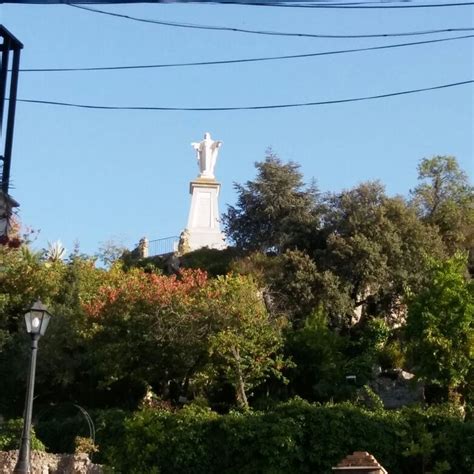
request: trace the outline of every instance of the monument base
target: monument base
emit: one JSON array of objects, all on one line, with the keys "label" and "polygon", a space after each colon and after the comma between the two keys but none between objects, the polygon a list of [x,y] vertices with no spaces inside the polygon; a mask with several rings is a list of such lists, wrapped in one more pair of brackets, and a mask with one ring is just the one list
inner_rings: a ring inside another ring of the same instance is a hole
[{"label": "monument base", "polygon": [[218,205],[218,197],[220,189],[220,184],[215,179],[205,178],[199,178],[190,182],[191,206],[187,227],[182,238],[187,241],[184,246],[187,251],[193,251],[205,247],[216,249],[223,249],[227,247],[224,234],[221,232],[220,227]]}]

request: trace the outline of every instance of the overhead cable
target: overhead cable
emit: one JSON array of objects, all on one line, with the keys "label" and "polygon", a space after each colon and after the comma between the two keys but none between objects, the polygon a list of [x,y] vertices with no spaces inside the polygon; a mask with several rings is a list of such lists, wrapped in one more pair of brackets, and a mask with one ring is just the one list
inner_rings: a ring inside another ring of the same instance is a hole
[{"label": "overhead cable", "polygon": [[297,59],[342,54],[380,50],[397,48],[437,43],[462,39],[474,38],[474,34],[454,37],[405,43],[362,48],[358,48],[319,52],[290,55],[263,57],[234,59],[207,61],[171,63],[139,65],[117,66],[89,67],[53,68],[30,68],[20,69],[21,72],[80,72],[103,71],[129,70],[138,69],[164,68],[185,67],[191,67],[215,65],[219,65],[268,61]]},{"label": "overhead cable", "polygon": [[[301,8],[326,9],[383,9],[408,9],[431,8],[442,8],[470,6],[474,5],[473,1],[456,2],[452,1],[444,1],[440,3],[427,3],[423,1],[419,3],[412,3],[411,0],[400,0],[396,1],[386,0],[355,2],[351,2],[319,3],[318,1],[304,0],[299,1],[291,0],[276,0],[272,1],[260,0],[195,0],[191,1],[187,0],[78,0],[73,4],[123,4],[146,3],[151,4],[174,3],[220,4],[225,5],[257,6],[272,7]],[[61,0],[5,0],[14,3],[27,3],[46,4],[57,3],[68,4],[68,2]]]},{"label": "overhead cable", "polygon": [[256,110],[294,108],[316,106],[329,105],[380,99],[391,97],[444,89],[474,83],[474,79],[464,81],[423,88],[387,93],[383,94],[342,99],[319,101],[296,103],[269,105],[243,106],[231,107],[172,107],[150,106],[108,106],[52,101],[33,99],[17,99],[18,102],[76,108],[85,109],[112,110],[125,110],[130,111],[134,110],[141,111],[179,111],[202,112],[223,111]]},{"label": "overhead cable", "polygon": [[323,34],[297,33],[259,30],[246,29],[223,26],[203,25],[188,23],[166,21],[142,18],[102,10],[83,6],[76,4],[68,4],[69,6],[87,11],[139,22],[171,27],[197,29],[206,30],[223,31],[263,35],[293,37],[315,38],[338,39],[375,38],[401,37],[404,36],[416,36],[433,34],[459,32],[473,31],[474,27],[469,27],[437,29],[409,32],[387,33],[348,35],[339,34],[339,35]]},{"label": "overhead cable", "polygon": [[474,5],[474,2],[465,2],[433,3],[407,4],[405,1],[401,0],[400,4],[395,5],[391,4],[387,4],[384,0],[376,4],[368,4],[372,2],[356,3],[345,3],[333,4],[305,3],[301,2],[299,3],[282,1],[280,2],[267,2],[263,1],[259,2],[240,0],[231,1],[221,0],[213,0],[212,3],[225,4],[245,5],[248,6],[264,6],[294,8],[332,9],[364,9],[368,10],[373,9],[403,9],[418,8],[457,7],[470,6]]}]

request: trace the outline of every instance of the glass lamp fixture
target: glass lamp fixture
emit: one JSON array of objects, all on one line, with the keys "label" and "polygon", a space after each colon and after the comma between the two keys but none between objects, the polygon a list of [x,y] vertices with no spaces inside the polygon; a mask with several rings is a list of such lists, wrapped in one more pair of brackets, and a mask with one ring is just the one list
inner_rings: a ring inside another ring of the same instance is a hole
[{"label": "glass lamp fixture", "polygon": [[43,336],[45,333],[49,323],[51,315],[48,311],[45,305],[38,299],[33,305],[29,311],[25,315],[25,320],[27,331],[31,336]]}]

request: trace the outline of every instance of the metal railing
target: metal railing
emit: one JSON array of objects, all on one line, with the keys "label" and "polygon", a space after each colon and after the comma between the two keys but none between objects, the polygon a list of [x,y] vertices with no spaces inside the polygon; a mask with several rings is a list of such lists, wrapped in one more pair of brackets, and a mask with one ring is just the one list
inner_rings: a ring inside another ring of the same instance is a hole
[{"label": "metal railing", "polygon": [[172,253],[177,251],[179,242],[179,236],[169,236],[171,237],[160,238],[162,239],[150,240],[148,243],[148,256],[157,256]]}]

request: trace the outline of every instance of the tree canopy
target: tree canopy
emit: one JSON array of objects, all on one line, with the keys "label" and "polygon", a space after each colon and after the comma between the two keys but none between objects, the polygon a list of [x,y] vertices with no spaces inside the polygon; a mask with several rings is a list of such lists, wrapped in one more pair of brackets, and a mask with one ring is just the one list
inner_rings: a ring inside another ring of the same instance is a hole
[{"label": "tree canopy", "polygon": [[436,156],[432,158],[423,158],[418,167],[418,176],[420,183],[412,192],[412,203],[423,220],[437,227],[449,251],[453,253],[460,248],[466,249],[472,252],[474,248],[474,188],[469,182],[467,174],[460,168],[455,158],[451,156]]},{"label": "tree canopy", "polygon": [[292,162],[284,163],[272,152],[268,151],[264,161],[256,163],[257,175],[256,180],[248,181],[245,185],[233,184],[238,196],[236,206],[229,206],[227,213],[223,217],[224,227],[228,236],[235,242],[236,246],[245,250],[273,251],[279,253],[294,242],[298,238],[300,233],[307,231],[307,227],[317,226],[318,208],[317,190],[314,184],[306,188],[303,182],[299,165]]},{"label": "tree canopy", "polygon": [[[69,257],[56,244],[45,252],[35,252],[27,242],[0,247],[0,415],[21,417],[25,384],[28,346],[23,327],[23,313],[39,297],[54,315],[45,337],[41,341],[38,363],[35,405],[46,411],[66,403],[94,410],[138,410],[144,406],[158,406],[170,413],[189,405],[223,413],[272,407],[295,396],[321,403],[333,401],[360,404],[377,398],[365,384],[374,384],[380,370],[391,376],[407,370],[428,388],[436,387],[445,399],[465,404],[468,414],[474,399],[473,341],[474,293],[467,255],[473,244],[473,188],[454,158],[440,156],[420,161],[420,185],[407,197],[389,195],[381,181],[368,181],[338,192],[320,193],[313,184],[306,186],[298,164],[284,162],[270,151],[262,162],[256,163],[256,177],[242,185],[236,184],[237,203],[229,208],[223,222],[235,246],[225,250],[202,249],[179,257],[179,271],[159,258],[139,259],[132,253],[118,258],[106,249],[106,268],[96,265],[96,258],[81,254],[77,248]],[[425,448],[433,440],[424,437]],[[370,407],[379,410],[380,400]],[[425,449],[416,445],[405,449]]]},{"label": "tree canopy", "polygon": [[461,254],[457,254],[444,262],[434,261],[431,264],[430,278],[423,290],[413,298],[409,305],[407,324],[407,335],[410,342],[410,351],[419,376],[430,383],[446,389],[451,393],[461,387],[465,387],[468,383],[468,377],[472,375],[472,363],[474,356],[474,282],[466,277],[466,258]]}]

